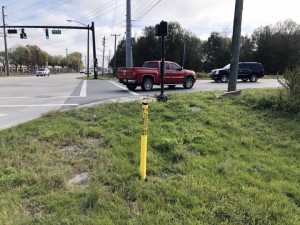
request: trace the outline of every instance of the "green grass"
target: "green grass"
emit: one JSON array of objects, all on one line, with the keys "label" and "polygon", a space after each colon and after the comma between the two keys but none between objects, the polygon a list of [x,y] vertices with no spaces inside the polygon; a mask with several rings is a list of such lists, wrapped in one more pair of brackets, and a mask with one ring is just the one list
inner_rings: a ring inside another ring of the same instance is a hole
[{"label": "green grass", "polygon": [[[251,90],[242,92],[242,96],[236,99],[216,99],[213,92],[201,93],[168,95],[169,101],[165,103],[151,102],[149,106],[149,120],[147,174],[147,182],[139,180],[140,135],[141,127],[141,102],[116,103],[62,112],[52,112],[37,120],[0,132],[0,224],[160,224],[242,224],[285,224],[298,225],[300,218],[300,114],[278,111],[271,103],[278,95],[277,90]],[[73,176],[83,172],[89,172],[90,180],[88,184],[71,186],[67,183]]]}]

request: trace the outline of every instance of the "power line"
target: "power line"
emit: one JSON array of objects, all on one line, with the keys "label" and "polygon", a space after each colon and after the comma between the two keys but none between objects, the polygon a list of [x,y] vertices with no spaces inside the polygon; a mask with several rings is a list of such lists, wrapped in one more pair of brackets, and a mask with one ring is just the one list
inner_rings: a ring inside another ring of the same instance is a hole
[{"label": "power line", "polygon": [[[97,14],[98,11],[103,10],[113,5],[114,4],[114,0],[111,0],[111,1],[105,4],[90,12],[78,18],[75,19],[78,20],[86,20],[83,18],[87,18],[93,15]],[[118,1],[120,0],[115,0]]]},{"label": "power line", "polygon": [[112,29],[114,26],[115,20],[116,12],[117,7],[116,9],[117,4],[117,0],[115,2],[115,8],[114,13],[113,22]]},{"label": "power line", "polygon": [[26,8],[21,8],[23,9],[13,12],[8,13],[11,14],[9,15],[15,14],[19,12],[21,12],[27,9],[32,8],[35,6],[40,4],[48,0],[44,0],[42,1],[41,1]]},{"label": "power line", "polygon": [[16,0],[18,1],[15,1],[11,3],[6,5],[7,6],[8,6],[21,2],[21,0]]},{"label": "power line", "polygon": [[44,12],[39,13],[31,16],[30,17],[22,18],[22,19],[18,21],[14,21],[13,23],[19,22],[25,20],[35,17],[39,15],[47,13],[53,10],[54,9],[55,9],[62,6],[63,5],[64,5],[74,0],[69,0],[65,2],[50,9]]},{"label": "power line", "polygon": [[[93,17],[89,18],[89,20],[94,20],[107,14],[108,13],[112,12],[113,11],[115,10],[113,9],[110,10],[105,12],[100,15]],[[126,4],[124,3],[123,3],[119,5],[115,8],[118,8]]]},{"label": "power line", "polygon": [[150,12],[155,6],[159,4],[162,0],[158,0],[157,2],[144,13],[137,19],[135,20],[137,21]]}]

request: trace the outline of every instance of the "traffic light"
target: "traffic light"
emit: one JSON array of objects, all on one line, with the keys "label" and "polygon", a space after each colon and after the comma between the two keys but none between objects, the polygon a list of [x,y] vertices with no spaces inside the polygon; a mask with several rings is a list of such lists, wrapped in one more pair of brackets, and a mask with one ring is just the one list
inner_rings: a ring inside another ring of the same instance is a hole
[{"label": "traffic light", "polygon": [[23,39],[27,39],[27,35],[24,30],[24,28],[21,29],[20,38]]},{"label": "traffic light", "polygon": [[49,35],[48,28],[46,28],[45,31],[46,39],[49,39]]},{"label": "traffic light", "polygon": [[167,36],[168,32],[168,26],[167,22],[163,21],[161,21],[161,23],[156,25],[156,36],[165,36],[163,37]]}]

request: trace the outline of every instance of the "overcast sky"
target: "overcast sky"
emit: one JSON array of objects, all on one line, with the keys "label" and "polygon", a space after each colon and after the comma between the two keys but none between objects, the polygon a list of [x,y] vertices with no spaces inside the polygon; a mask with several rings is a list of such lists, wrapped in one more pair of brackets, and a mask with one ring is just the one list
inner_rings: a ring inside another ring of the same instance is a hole
[{"label": "overcast sky", "polygon": [[[81,26],[79,23],[70,23],[65,20],[76,20],[83,24],[87,25],[94,21],[96,28],[96,37],[97,55],[98,59],[102,59],[102,39],[105,35],[106,39],[105,55],[108,59],[109,53],[111,58],[114,50],[114,37],[110,34],[120,34],[117,40],[118,41],[125,37],[126,21],[126,0],[0,0],[1,6],[5,6],[4,11],[6,16],[5,21],[6,25],[35,25],[48,26],[62,25]],[[198,36],[201,40],[207,39],[211,32],[216,31],[231,37],[233,23],[235,0],[131,0],[132,22],[132,37],[138,37],[141,33],[145,26],[153,26],[163,20],[168,22],[173,21],[178,21],[183,28],[192,32]],[[300,24],[300,0],[244,0],[243,20],[242,29],[242,34],[251,34],[256,28],[270,24],[274,25],[280,21],[291,19]],[[25,29],[27,36],[26,40],[20,39],[19,34],[8,35],[8,48],[12,48],[17,45],[37,45],[43,50],[52,55],[66,55],[66,48],[69,54],[78,50],[85,58],[86,54],[87,32],[83,30],[62,30],[62,35],[52,35],[49,29],[50,39],[45,39],[45,33],[43,29]],[[3,31],[1,28],[0,47],[0,51],[4,51]]]}]

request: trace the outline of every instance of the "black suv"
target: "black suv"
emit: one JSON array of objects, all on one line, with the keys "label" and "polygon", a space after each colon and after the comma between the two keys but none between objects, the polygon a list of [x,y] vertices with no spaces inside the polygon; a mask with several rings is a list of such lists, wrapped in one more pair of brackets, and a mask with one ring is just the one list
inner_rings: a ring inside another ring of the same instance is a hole
[{"label": "black suv", "polygon": [[[238,75],[238,79],[240,79],[245,82],[250,79],[250,82],[255,82],[260,78],[264,76],[264,68],[262,64],[257,62],[239,62]],[[230,64],[229,64],[224,67],[224,68],[212,70],[210,74],[211,79],[215,80],[217,82],[221,81],[222,82],[228,82],[229,78],[230,68]]]}]

